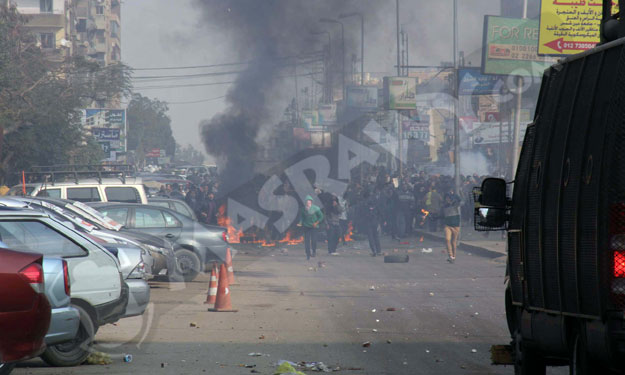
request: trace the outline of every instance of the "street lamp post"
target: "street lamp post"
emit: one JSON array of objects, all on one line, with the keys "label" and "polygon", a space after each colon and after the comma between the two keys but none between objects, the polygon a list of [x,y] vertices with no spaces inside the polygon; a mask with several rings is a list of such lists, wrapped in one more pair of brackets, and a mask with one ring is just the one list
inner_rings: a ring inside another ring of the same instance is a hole
[{"label": "street lamp post", "polygon": [[335,23],[340,25],[341,27],[341,33],[342,65],[342,85],[343,101],[345,98],[345,55],[344,32],[344,25],[342,22],[332,19],[325,18],[321,18],[318,22],[331,23]]},{"label": "street lamp post", "polygon": [[349,17],[356,16],[360,17],[361,27],[361,74],[360,85],[364,85],[365,76],[364,69],[364,18],[363,14],[358,12],[354,12],[354,13],[343,14],[339,15],[339,19],[341,19]]}]

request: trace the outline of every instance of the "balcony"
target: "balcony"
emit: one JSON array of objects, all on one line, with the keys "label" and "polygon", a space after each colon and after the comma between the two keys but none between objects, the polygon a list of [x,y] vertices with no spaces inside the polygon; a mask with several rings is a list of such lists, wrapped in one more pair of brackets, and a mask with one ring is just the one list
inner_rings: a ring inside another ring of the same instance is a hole
[{"label": "balcony", "polygon": [[64,18],[63,14],[38,14],[29,16],[29,20],[26,26],[28,27],[42,29],[61,29],[65,27]]}]

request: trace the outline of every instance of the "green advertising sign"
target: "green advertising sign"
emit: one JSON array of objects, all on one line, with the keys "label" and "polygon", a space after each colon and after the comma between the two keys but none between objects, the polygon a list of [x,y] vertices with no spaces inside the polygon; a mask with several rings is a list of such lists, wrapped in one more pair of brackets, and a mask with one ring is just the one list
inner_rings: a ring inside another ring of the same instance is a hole
[{"label": "green advertising sign", "polygon": [[544,70],[554,63],[556,59],[538,55],[539,20],[508,18],[496,16],[485,16],[484,26],[482,70],[484,74],[514,75],[523,76],[542,76]]}]

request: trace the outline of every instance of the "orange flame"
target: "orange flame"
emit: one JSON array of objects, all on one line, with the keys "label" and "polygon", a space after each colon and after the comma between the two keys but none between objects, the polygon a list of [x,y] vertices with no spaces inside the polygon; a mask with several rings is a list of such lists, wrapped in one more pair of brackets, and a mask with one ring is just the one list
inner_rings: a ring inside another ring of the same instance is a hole
[{"label": "orange flame", "polygon": [[345,237],[345,241],[348,242],[353,241],[353,226],[351,220],[348,224],[347,233],[346,231]]},{"label": "orange flame", "polygon": [[424,209],[421,209],[421,211],[423,214],[422,221],[421,219],[420,225],[423,226],[425,222],[427,217],[430,213],[430,212]]},{"label": "orange flame", "polygon": [[231,220],[226,214],[226,204],[220,206],[218,210],[217,221],[219,226],[223,226],[223,227],[227,228],[228,242],[231,243],[240,243],[240,238],[244,233],[240,230],[237,231],[231,224]]},{"label": "orange flame", "polygon": [[286,232],[286,234],[282,240],[278,241],[280,243],[285,243],[288,245],[293,245],[298,244],[303,242],[303,236],[297,237],[299,238],[294,238],[294,236],[290,230]]}]

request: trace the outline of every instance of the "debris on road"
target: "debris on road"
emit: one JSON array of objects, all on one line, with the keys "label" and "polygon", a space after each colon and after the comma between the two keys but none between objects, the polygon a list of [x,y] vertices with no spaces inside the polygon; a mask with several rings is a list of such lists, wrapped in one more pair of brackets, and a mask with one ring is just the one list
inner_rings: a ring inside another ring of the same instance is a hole
[{"label": "debris on road", "polygon": [[472,349],[471,352],[473,353],[477,353],[477,350],[476,349]]},{"label": "debris on road", "polygon": [[390,340],[385,341],[388,343],[386,344],[390,344],[393,342]]},{"label": "debris on road", "polygon": [[430,296],[434,296],[434,293],[432,292],[429,293]]},{"label": "debris on road", "polygon": [[196,322],[190,322],[189,326],[192,327],[194,327],[199,328]]},{"label": "debris on road", "polygon": [[376,333],[379,331],[376,329],[372,329],[372,332]]},{"label": "debris on road", "polygon": [[431,248],[422,248],[421,252],[424,253],[432,253],[433,251],[433,249]]},{"label": "debris on road", "polygon": [[371,342],[367,341],[363,343],[362,346],[363,347],[367,348],[371,346]]},{"label": "debris on road", "polygon": [[86,362],[90,365],[109,365],[113,363],[113,362],[110,355],[106,353],[94,351],[87,357]]},{"label": "debris on road", "polygon": [[265,339],[265,337],[266,336],[262,335],[258,338],[261,340]]},{"label": "debris on road", "polygon": [[267,354],[253,352],[251,353],[249,353],[248,356],[259,357],[264,356],[268,357],[271,355]]},{"label": "debris on road", "polygon": [[370,286],[369,290],[374,291],[376,289],[375,286]]},{"label": "debris on road", "polygon": [[396,311],[396,308],[392,307],[389,307],[385,310],[391,312]]},{"label": "debris on road", "polygon": [[123,358],[124,362],[128,363],[132,362],[133,357],[132,356],[131,354],[124,354]]},{"label": "debris on road", "polygon": [[164,368],[169,365],[168,364],[167,362],[163,362],[162,364],[161,362],[161,368]]},{"label": "debris on road", "polygon": [[323,362],[314,362],[308,363],[304,362],[300,364],[308,370],[318,372],[332,372],[332,370],[326,366]]},{"label": "debris on road", "polygon": [[318,262],[318,267],[321,268],[322,268],[326,267],[326,263],[321,261]]},{"label": "debris on road", "polygon": [[371,312],[375,313],[377,310],[376,309],[372,309]]},{"label": "debris on road", "polygon": [[293,375],[305,375],[305,374],[301,372],[296,370],[293,365],[292,365],[288,362],[285,361],[277,367],[275,373],[274,371],[274,375],[286,375],[284,374]]}]

